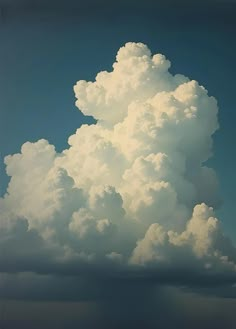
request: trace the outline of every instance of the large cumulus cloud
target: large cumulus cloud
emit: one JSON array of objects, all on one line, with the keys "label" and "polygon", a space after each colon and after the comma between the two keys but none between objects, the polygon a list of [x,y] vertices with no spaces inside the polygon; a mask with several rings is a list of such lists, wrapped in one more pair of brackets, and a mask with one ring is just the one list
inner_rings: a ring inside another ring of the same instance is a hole
[{"label": "large cumulus cloud", "polygon": [[1,248],[6,252],[2,257],[2,271],[43,271],[44,266],[52,273],[62,268],[77,269],[86,266],[101,270],[111,268],[115,271],[135,271],[141,269],[146,273],[150,270],[158,275],[164,269],[186,269],[208,275],[226,273],[233,277],[236,269],[236,254],[234,246],[223,234],[219,220],[215,217],[214,210],[220,204],[216,173],[205,164],[212,154],[212,136],[218,128],[217,111],[217,101],[197,82],[179,74],[173,75],[169,72],[170,62],[161,54],[152,55],[147,46],[141,43],[128,43],[118,51],[112,72],[105,71],[98,73],[94,82],[78,81],[74,88],[78,108],[86,115],[92,115],[98,122],[93,125],[83,125],[68,140],[69,148],[58,154],[53,145],[42,139],[35,143],[25,142],[19,154],[9,155],[5,159],[7,173],[11,178],[6,194],[0,201]]}]

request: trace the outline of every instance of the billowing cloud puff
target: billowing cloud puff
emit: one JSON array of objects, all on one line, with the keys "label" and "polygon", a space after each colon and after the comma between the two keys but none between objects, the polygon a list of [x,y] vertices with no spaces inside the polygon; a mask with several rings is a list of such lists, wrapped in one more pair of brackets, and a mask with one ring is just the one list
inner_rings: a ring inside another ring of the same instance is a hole
[{"label": "billowing cloud puff", "polygon": [[[180,233],[171,230],[167,231],[160,224],[156,223],[150,225],[143,239],[138,242],[131,258],[131,263],[144,264],[150,262],[152,263],[156,261],[163,262],[177,263],[176,265],[182,263],[186,266],[191,262],[190,258],[186,257],[187,254],[194,258],[196,261],[200,260],[205,261],[204,267],[209,270],[213,264],[218,267],[220,262],[229,269],[236,270],[236,266],[234,262],[230,261],[228,257],[221,254],[219,250],[220,246],[217,242],[218,239],[221,234],[218,220],[214,216],[213,209],[205,204],[204,203],[195,206],[192,216],[186,225],[186,229]],[[183,257],[185,252],[185,257]]]},{"label": "billowing cloud puff", "polygon": [[[37,262],[50,264],[51,272],[60,265],[78,268],[82,262],[102,268],[109,264],[116,269],[155,269],[156,273],[162,268],[188,268],[209,273],[229,272],[234,275],[236,268],[236,255],[235,248],[222,232],[219,221],[214,214],[214,208],[219,205],[218,184],[215,172],[205,164],[212,154],[212,136],[218,128],[217,103],[214,97],[209,96],[207,90],[196,81],[191,81],[182,75],[173,75],[169,72],[170,62],[161,54],[152,55],[147,46],[141,43],[128,43],[118,51],[112,72],[99,72],[94,82],[78,81],[74,88],[78,108],[86,115],[92,115],[98,122],[93,125],[83,125],[68,139],[69,147],[59,154],[45,139],[35,143],[25,142],[20,153],[5,157],[7,173],[11,178],[6,194],[0,201],[1,217],[1,246],[19,245],[19,240],[24,238],[28,252],[19,254],[22,261],[26,257],[36,262],[23,262],[20,270],[38,271]],[[19,253],[10,252],[8,256],[16,261]]]}]

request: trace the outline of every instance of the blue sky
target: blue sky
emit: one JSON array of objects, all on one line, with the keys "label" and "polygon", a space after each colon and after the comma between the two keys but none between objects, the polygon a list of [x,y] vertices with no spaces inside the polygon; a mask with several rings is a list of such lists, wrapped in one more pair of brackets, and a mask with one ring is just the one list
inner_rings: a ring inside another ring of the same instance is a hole
[{"label": "blue sky", "polygon": [[[199,82],[218,100],[220,129],[214,135],[214,155],[208,162],[215,170],[219,179],[222,204],[216,211],[226,234],[236,243],[235,194],[236,177],[235,172],[236,150],[234,143],[236,139],[235,87],[236,29],[236,2],[232,1],[164,1],[95,1],[83,2],[71,0],[65,1],[12,1],[0,1],[1,8],[0,35],[1,45],[0,64],[0,196],[5,194],[8,182],[3,162],[6,155],[20,152],[21,146],[26,141],[35,142],[43,137],[53,144],[59,152],[68,147],[67,140],[82,124],[95,122],[92,117],[86,117],[76,108],[73,87],[78,80],[94,81],[96,74],[104,70],[111,71],[117,50],[127,42],[144,42],[153,53],[162,53],[172,62],[171,73],[180,73]],[[13,241],[13,245],[7,244],[0,257],[6,260],[6,271],[30,268],[34,274],[19,274],[16,278],[0,276],[0,288],[5,286],[3,295],[8,300],[4,317],[0,319],[7,329],[19,324],[26,328],[51,328],[52,324],[59,329],[83,325],[86,329],[94,326],[123,328],[128,322],[131,328],[140,328],[141,324],[150,329],[156,326],[156,314],[165,329],[173,328],[173,323],[180,328],[197,328],[208,329],[233,328],[235,321],[235,300],[227,298],[235,295],[230,287],[218,286],[216,278],[214,289],[210,289],[210,280],[199,278],[193,289],[182,288],[185,284],[195,280],[195,272],[179,272],[181,278],[176,280],[183,290],[173,287],[157,287],[157,293],[152,296],[152,271],[149,280],[133,282],[129,289],[118,280],[107,283],[106,276],[100,281],[100,272],[95,269],[91,281],[87,281],[87,268],[78,267],[53,268],[48,254],[44,265],[30,254],[32,269],[19,252],[15,261],[15,250],[22,250],[28,255],[28,244],[33,241],[32,250],[37,250],[40,260],[45,251],[40,245],[41,241],[34,231],[26,237],[24,222],[20,228],[20,238]],[[45,315],[44,322],[38,321],[42,307]],[[29,319],[23,316],[30,308],[31,312]],[[80,284],[76,276],[81,269]],[[168,279],[163,278],[164,286],[169,284]],[[134,306],[126,312],[131,302]],[[168,308],[167,319],[163,316]],[[156,313],[157,304],[160,311]]]},{"label": "blue sky", "polygon": [[1,30],[1,41],[2,45],[1,58],[1,127],[0,131],[1,169],[1,194],[5,193],[7,181],[3,164],[3,156],[18,152],[25,141],[35,141],[42,137],[47,139],[56,146],[57,150],[61,150],[67,146],[67,137],[83,123],[93,122],[91,118],[85,118],[74,106],[73,86],[78,79],[93,80],[100,70],[110,70],[117,50],[128,41],[143,42],[147,44],[153,53],[158,52],[165,54],[172,62],[172,72],[181,73],[198,81],[208,89],[209,93],[217,98],[220,110],[219,115],[220,130],[214,136],[214,156],[210,162],[217,172],[220,182],[220,188],[223,204],[219,213],[228,234],[234,239],[235,221],[234,192],[235,179],[234,166],[236,156],[234,144],[235,136],[234,124],[236,117],[234,108],[235,72],[234,58],[236,53],[235,36],[234,3],[208,2],[189,5],[183,3],[175,4],[151,3],[147,6],[141,3],[136,6],[132,2],[116,4],[112,3],[93,3],[83,6],[71,1],[67,6],[62,2],[56,6],[36,3],[29,6],[30,2],[13,3],[4,9]]}]

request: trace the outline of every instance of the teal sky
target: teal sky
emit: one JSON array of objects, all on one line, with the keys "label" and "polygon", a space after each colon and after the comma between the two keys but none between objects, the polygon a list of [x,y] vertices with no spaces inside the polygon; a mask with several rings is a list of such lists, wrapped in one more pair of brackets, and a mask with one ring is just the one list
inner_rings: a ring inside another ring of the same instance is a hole
[{"label": "teal sky", "polygon": [[234,233],[236,228],[234,198],[234,187],[236,183],[235,167],[236,153],[234,145],[235,137],[235,79],[236,71],[234,63],[236,53],[235,34],[236,30],[235,15],[235,2],[196,2],[191,4],[170,2],[166,4],[149,2],[148,6],[140,2],[136,7],[132,1],[118,4],[102,2],[91,2],[86,5],[71,1],[66,5],[63,1],[54,6],[44,3],[17,2],[12,1],[8,6],[2,6],[2,15],[0,31],[2,50],[0,54],[1,71],[0,82],[0,116],[0,144],[1,158],[0,181],[0,194],[4,194],[6,190],[7,180],[3,163],[4,156],[18,152],[25,141],[35,141],[41,138],[46,138],[60,150],[67,147],[67,139],[81,124],[93,122],[92,118],[84,117],[74,106],[73,84],[80,79],[93,80],[97,72],[110,69],[116,53],[120,46],[129,41],[140,41],[146,43],[153,53],[158,52],[165,54],[172,62],[172,72],[184,74],[198,81],[208,89],[209,93],[217,98],[220,110],[219,115],[220,130],[214,136],[214,156],[210,161],[220,180],[220,189],[223,203],[219,213],[226,231],[232,239],[236,240]]},{"label": "teal sky", "polygon": [[[93,80],[98,72],[111,69],[118,49],[128,41],[145,43],[153,53],[162,53],[172,62],[171,72],[183,74],[199,82],[218,100],[220,128],[214,136],[214,156],[208,162],[214,168],[219,178],[222,206],[216,212],[226,233],[236,243],[235,176],[236,150],[235,146],[236,134],[235,124],[236,70],[235,62],[236,54],[236,1],[225,0],[176,1],[132,0],[128,1],[90,0],[86,2],[71,0],[48,1],[0,0],[0,39],[1,43],[0,64],[0,197],[6,192],[8,181],[3,160],[6,155],[20,152],[21,145],[27,141],[33,142],[44,137],[60,151],[67,147],[67,140],[81,124],[94,122],[93,117],[85,117],[75,106],[73,87],[78,80]],[[90,277],[73,275],[78,269],[69,276],[70,268],[55,270],[46,260],[45,267],[35,259],[31,261],[37,273],[0,274],[0,288],[5,287],[0,298],[0,324],[6,329],[18,327],[34,329],[43,328],[71,329],[75,327],[89,329],[123,329],[128,323],[128,328],[144,329],[171,329],[176,328],[187,329],[235,329],[236,315],[235,293],[232,286],[226,288],[213,281],[214,289],[210,290],[207,279],[195,284],[191,271],[183,274],[179,281],[178,272],[176,287],[154,287],[152,280],[136,281],[125,286],[122,280],[107,281],[95,275]],[[191,278],[194,288],[192,292],[181,285],[185,280],[191,284]],[[22,242],[16,239],[16,244],[9,248],[11,256]],[[25,244],[26,250],[29,242],[37,236],[31,234]],[[16,268],[25,267],[18,258]],[[31,245],[37,249],[39,240]],[[26,237],[22,228],[22,240]],[[4,251],[0,251],[0,258],[4,256]],[[6,267],[8,259],[5,251]]]}]

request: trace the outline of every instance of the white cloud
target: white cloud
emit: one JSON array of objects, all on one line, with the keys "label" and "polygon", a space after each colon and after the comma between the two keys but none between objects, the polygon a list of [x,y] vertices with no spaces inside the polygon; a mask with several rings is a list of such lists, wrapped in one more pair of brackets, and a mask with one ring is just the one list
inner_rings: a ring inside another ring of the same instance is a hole
[{"label": "white cloud", "polygon": [[99,120],[103,120],[107,123],[113,124],[122,121],[125,117],[127,112],[127,108],[133,101],[144,100],[155,95],[157,92],[174,89],[178,83],[178,80],[185,80],[181,77],[172,77],[167,71],[171,63],[164,56],[159,54],[152,57],[150,51],[147,46],[141,43],[130,43],[119,49],[116,59],[117,60],[113,65],[113,72],[102,71],[98,74],[95,82],[78,81],[74,89],[77,99],[76,104],[85,115],[92,115]]},{"label": "white cloud", "polygon": [[[138,242],[132,256],[131,261],[140,263],[144,263],[160,258],[164,260],[172,257],[171,248],[185,247],[191,249],[197,258],[201,258],[211,256],[213,257],[217,247],[216,242],[217,235],[219,234],[219,225],[218,221],[214,216],[213,209],[204,204],[195,205],[192,216],[187,222],[185,230],[179,233],[171,230],[167,231],[162,226],[157,223],[151,225],[146,232],[144,239]],[[182,254],[183,258],[184,254]]]},{"label": "white cloud", "polygon": [[213,169],[207,167],[204,163],[212,154],[212,136],[218,128],[216,99],[209,96],[205,88],[181,75],[173,75],[169,72],[170,62],[161,54],[152,55],[147,46],[141,43],[128,43],[118,51],[112,72],[100,72],[94,82],[78,81],[74,88],[78,107],[86,115],[92,115],[98,120],[96,125],[83,125],[68,139],[69,147],[61,153],[56,153],[55,148],[44,139],[34,143],[26,143],[22,146],[21,153],[6,157],[5,161],[8,174],[11,178],[6,195],[0,200],[1,212],[1,226],[4,233],[15,229],[17,222],[24,220],[28,222],[28,232],[35,230],[44,242],[54,250],[56,263],[58,259],[62,262],[85,260],[93,261],[100,260],[114,261],[122,266],[150,265],[158,267],[164,264],[174,268],[180,265],[199,267],[209,271],[223,267],[234,271],[236,258],[235,249],[222,234],[219,222],[215,217],[213,208],[219,204],[217,177]]}]

